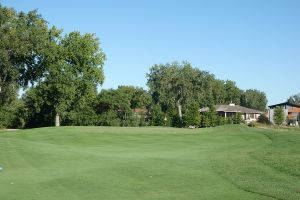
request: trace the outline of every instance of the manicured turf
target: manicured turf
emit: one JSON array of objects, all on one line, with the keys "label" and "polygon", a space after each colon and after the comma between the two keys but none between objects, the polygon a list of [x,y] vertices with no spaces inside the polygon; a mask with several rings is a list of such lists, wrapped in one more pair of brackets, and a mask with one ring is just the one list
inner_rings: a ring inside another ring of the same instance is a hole
[{"label": "manicured turf", "polygon": [[300,131],[276,130],[269,130],[250,128],[243,126],[226,126],[214,128],[192,130],[188,129],[160,128],[120,128],[98,127],[69,127],[36,129],[13,132],[0,132],[0,166],[4,167],[0,173],[0,199],[7,200],[100,200],[158,200],[163,199],[167,200],[232,199],[300,199]]}]

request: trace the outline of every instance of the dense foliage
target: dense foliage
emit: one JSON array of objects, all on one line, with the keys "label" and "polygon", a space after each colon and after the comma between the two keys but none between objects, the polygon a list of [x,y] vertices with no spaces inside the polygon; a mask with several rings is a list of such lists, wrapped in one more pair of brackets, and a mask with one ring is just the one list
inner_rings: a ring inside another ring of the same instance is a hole
[{"label": "dense foliage", "polygon": [[[48,29],[48,25],[44,19],[35,11],[31,11],[27,13],[21,12],[17,12],[13,9],[4,7],[0,5],[0,87],[0,113],[1,119],[0,126],[9,127],[17,127],[22,126],[23,122],[19,117],[20,102],[17,98],[19,88],[28,86],[28,84],[38,80],[43,77],[45,69],[45,64],[47,61],[47,56],[52,39],[56,37],[57,30],[53,27]],[[22,122],[21,124],[15,124],[16,121]]]},{"label": "dense foliage", "polygon": [[[30,127],[49,126],[54,124],[54,118],[57,114],[62,117],[62,121],[66,124],[78,125],[89,124],[93,121],[91,118],[93,111],[92,106],[97,96],[97,86],[103,83],[104,78],[103,67],[105,56],[99,46],[99,40],[92,34],[81,34],[78,32],[72,32],[63,37],[60,30],[53,27],[48,28],[48,23],[35,11],[31,11],[27,13],[21,12],[17,12],[13,9],[0,6],[0,76],[0,106],[1,126],[6,127],[15,126],[24,126],[26,121],[26,126]],[[18,91],[21,86],[26,90],[26,94],[22,100],[17,100]],[[18,101],[22,101],[23,106],[22,116],[18,113],[19,106],[15,106],[15,103],[19,105]],[[22,125],[13,124],[13,119],[17,117]]]},{"label": "dense foliage", "polygon": [[266,110],[267,100],[265,93],[255,89],[251,89],[244,91],[241,95],[240,99],[240,103],[241,105],[246,107],[251,108],[262,111],[264,111]]},{"label": "dense foliage", "polygon": [[196,105],[198,104],[194,102],[192,103],[188,106],[184,117],[184,121],[186,126],[199,126],[200,122],[201,122],[201,118],[198,105]]},{"label": "dense foliage", "polygon": [[270,125],[271,123],[269,119],[266,115],[260,115],[258,118],[258,122],[263,124]]},{"label": "dense foliage", "polygon": [[289,97],[287,101],[291,103],[294,103],[300,105],[300,93],[298,94],[296,94],[290,97]]},{"label": "dense foliage", "polygon": [[142,88],[129,86],[120,86],[116,89],[102,90],[99,94],[96,101],[95,106],[94,104],[96,113],[99,117],[97,125],[114,126],[141,126],[145,125],[148,121],[146,114],[151,103],[151,96],[144,90]]},{"label": "dense foliage", "polygon": [[[86,34],[82,35],[78,32],[73,32],[58,40],[52,48],[52,62],[47,65],[46,72],[42,81],[37,82],[35,86],[28,90],[24,98],[25,104],[28,109],[28,126],[32,127],[39,126],[48,126],[53,125],[55,116],[58,115],[62,117],[62,124],[69,125],[93,125],[93,111],[91,108],[96,99],[97,93],[97,85],[102,84],[104,79],[102,65],[103,67],[104,55],[99,47],[98,39],[92,34]],[[88,111],[90,113],[84,113]]]},{"label": "dense foliage", "polygon": [[247,107],[264,111],[266,108],[267,101],[265,93],[254,89],[243,91],[236,86],[235,82],[229,80],[225,81],[216,79],[214,75],[196,68],[192,67],[190,63],[186,62],[181,63],[176,62],[164,64],[155,65],[150,68],[150,71],[147,75],[148,81],[147,83],[150,89],[150,93],[152,94],[153,103],[161,106],[161,111],[167,114],[172,110],[172,118],[178,118],[177,122],[174,126],[189,126],[197,124],[198,126],[205,127],[215,126],[219,124],[228,123],[240,123],[241,121],[240,116],[236,116],[231,119],[224,120],[217,117],[215,111],[211,111],[207,113],[203,113],[198,117],[195,111],[202,107],[213,107],[218,104],[228,104],[232,102]]}]

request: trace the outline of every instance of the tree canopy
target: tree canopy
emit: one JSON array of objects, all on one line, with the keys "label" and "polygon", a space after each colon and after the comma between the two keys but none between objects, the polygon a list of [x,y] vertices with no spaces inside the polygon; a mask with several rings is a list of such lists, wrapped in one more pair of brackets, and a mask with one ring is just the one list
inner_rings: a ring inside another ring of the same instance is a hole
[{"label": "tree canopy", "polygon": [[266,109],[267,101],[266,94],[263,92],[256,89],[249,89],[242,93],[241,98],[241,105],[247,107],[255,109],[262,111],[265,111]]},{"label": "tree canopy", "polygon": [[300,93],[293,95],[287,99],[288,102],[293,103],[300,105]]},{"label": "tree canopy", "polygon": [[1,91],[5,90],[9,84],[14,84],[16,83],[21,86],[27,86],[30,81],[32,83],[43,76],[45,69],[51,44],[57,37],[60,32],[55,27],[49,28],[47,22],[38,14],[36,10],[27,13],[21,12],[17,12],[13,9],[4,7],[0,5],[0,61],[0,83]]},{"label": "tree canopy", "polygon": [[213,103],[213,89],[212,80],[214,80],[214,76],[205,71],[201,71],[196,68],[193,68],[190,63],[186,62],[180,63],[176,62],[168,64],[155,65],[150,68],[150,72],[146,75],[148,79],[147,84],[149,86],[150,92],[155,103],[160,104],[165,112],[169,108],[177,108],[179,117],[182,118],[182,113],[191,102],[197,102],[203,106],[209,105]]},{"label": "tree canopy", "polygon": [[[15,101],[19,87],[22,87],[27,90],[24,98],[25,105],[28,109],[27,117],[32,117],[35,126],[53,124],[49,117],[57,114],[64,115],[71,110],[77,109],[79,110],[88,105],[97,98],[97,86],[102,84],[104,80],[103,65],[105,60],[105,56],[99,45],[99,39],[93,34],[82,34],[79,32],[71,32],[62,37],[62,31],[54,27],[48,27],[48,24],[36,10],[26,13],[22,12],[18,12],[11,8],[7,8],[0,5],[0,79],[0,111],[3,106],[7,107]],[[40,122],[36,123],[37,118]],[[26,86],[30,86],[29,90]]]},{"label": "tree canopy", "polygon": [[[191,116],[190,109],[187,108],[196,102],[197,105],[193,105],[193,107],[212,107],[217,104],[226,104],[233,103],[259,110],[265,110],[267,102],[265,93],[255,89],[244,91],[238,88],[235,82],[230,80],[223,81],[223,80],[216,79],[214,75],[194,67],[190,63],[186,62],[179,63],[174,61],[173,63],[169,63],[151,66],[149,73],[147,75],[147,84],[149,87],[151,95],[152,93],[153,102],[161,106],[163,112],[168,113],[175,108],[177,109],[177,115],[181,120],[183,115]],[[190,122],[190,117],[185,117]]]},{"label": "tree canopy", "polygon": [[[33,106],[29,104],[34,104],[35,108],[31,113],[41,113],[40,111],[45,110],[53,120],[56,115],[63,116],[68,115],[68,112],[76,110],[80,111],[81,110],[92,105],[96,98],[97,94],[97,85],[102,84],[104,79],[103,70],[105,55],[99,47],[99,40],[92,34],[86,34],[82,35],[78,32],[71,32],[56,42],[56,46],[52,47],[52,61],[46,66],[44,78],[36,84],[33,88],[29,90],[25,98],[26,105],[31,108],[33,108]],[[52,120],[46,117],[46,124],[53,124]],[[38,118],[34,114],[32,118]]]},{"label": "tree canopy", "polygon": [[[120,86],[116,89],[103,90],[99,93],[95,107],[96,112],[100,117],[99,121],[100,125],[113,126],[111,125],[132,126],[138,126],[145,123],[145,115],[151,104],[151,97],[148,92],[143,89],[144,88],[129,86]],[[137,112],[133,111],[137,110]]]}]

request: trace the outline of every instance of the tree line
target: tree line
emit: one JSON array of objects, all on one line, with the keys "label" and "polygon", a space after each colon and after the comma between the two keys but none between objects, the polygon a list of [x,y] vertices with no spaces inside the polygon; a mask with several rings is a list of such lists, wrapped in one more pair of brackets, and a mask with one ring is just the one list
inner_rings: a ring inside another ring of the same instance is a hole
[{"label": "tree line", "polygon": [[198,68],[193,67],[190,63],[186,62],[180,63],[176,62],[164,64],[155,65],[150,68],[150,71],[147,75],[147,84],[149,88],[149,91],[152,96],[152,103],[156,105],[160,105],[162,112],[167,114],[172,122],[174,117],[181,125],[187,124],[183,121],[190,112],[196,108],[207,107],[212,108],[209,110],[213,110],[214,106],[218,104],[226,104],[233,103],[262,111],[266,110],[267,99],[265,93],[255,89],[242,90],[237,87],[235,82],[230,80],[223,81],[218,79],[212,74],[206,71],[203,71]]},{"label": "tree line", "polygon": [[[200,115],[199,108],[204,107],[210,107],[212,111],[215,105],[233,103],[262,111],[266,109],[267,99],[265,93],[256,89],[240,90],[234,81],[217,79],[213,74],[193,66],[188,62],[159,64],[152,66],[146,75],[148,91],[142,88],[133,86],[120,86],[116,89],[102,89],[99,93],[96,88],[104,83],[104,75],[103,68],[106,57],[100,46],[99,39],[93,34],[87,33],[73,32],[63,35],[63,31],[54,26],[49,27],[47,22],[37,11],[23,12],[18,12],[11,8],[0,6],[0,127],[16,127],[14,128],[53,126],[55,117],[58,116],[62,125],[94,125],[117,126],[133,126],[160,125],[181,127],[190,125],[194,125],[206,127],[226,123],[225,119],[219,117],[213,112]],[[19,99],[18,94],[20,89],[24,90],[24,94]],[[230,124],[238,119],[231,119]]]}]

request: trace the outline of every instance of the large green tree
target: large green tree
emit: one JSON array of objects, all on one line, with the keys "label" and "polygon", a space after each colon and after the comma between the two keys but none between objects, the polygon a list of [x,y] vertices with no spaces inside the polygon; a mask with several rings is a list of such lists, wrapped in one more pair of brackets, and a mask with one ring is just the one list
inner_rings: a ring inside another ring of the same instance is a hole
[{"label": "large green tree", "polygon": [[225,103],[231,103],[238,104],[239,106],[240,102],[240,99],[242,91],[237,87],[235,82],[230,80],[227,80],[225,83],[224,88],[225,86]]},{"label": "large green tree", "polygon": [[47,22],[35,11],[31,11],[27,13],[22,12],[18,12],[11,8],[4,7],[0,5],[0,84],[0,115],[8,118],[1,121],[10,120],[8,124],[12,124],[11,117],[12,113],[19,113],[14,109],[11,108],[17,108],[16,104],[21,105],[17,99],[19,87],[26,88],[30,83],[33,84],[43,78],[46,71],[47,64],[51,50],[50,46],[54,44],[57,37],[60,33],[55,27],[49,28]]},{"label": "large green tree", "polygon": [[241,104],[240,105],[250,108],[255,109],[262,111],[264,111],[266,110],[267,102],[266,94],[265,93],[255,89],[249,89],[242,93],[240,101]]},{"label": "large green tree", "polygon": [[155,65],[150,68],[150,71],[147,75],[148,80],[147,83],[150,89],[154,103],[162,106],[164,112],[167,112],[168,108],[172,109],[176,107],[178,115],[181,121],[184,113],[188,105],[192,102],[197,102],[203,106],[206,106],[214,103],[213,90],[213,81],[215,80],[213,76],[207,72],[192,67],[190,63],[186,62],[181,63],[176,62],[164,64]]},{"label": "large green tree", "polygon": [[169,106],[173,104],[177,106],[179,118],[182,118],[182,104],[188,101],[191,96],[191,92],[193,91],[193,86],[190,80],[193,74],[191,72],[192,69],[189,63],[182,63],[184,64],[175,63],[167,64],[165,65],[155,65],[149,69],[151,73],[147,74],[148,80],[148,85],[150,90],[153,94],[154,100],[161,104],[165,104]]},{"label": "large green tree", "polygon": [[187,109],[184,116],[184,124],[187,126],[193,126],[197,127],[199,126],[201,121],[199,109],[199,104],[198,104],[195,102],[194,102],[190,104]]},{"label": "large green tree", "polygon": [[45,63],[47,59],[47,53],[49,45],[53,42],[52,39],[58,35],[54,28],[49,29],[46,21],[35,11],[31,11],[27,13],[21,12],[17,12],[13,9],[4,7],[0,5],[0,61],[0,90],[5,91],[9,85],[17,83],[21,86],[27,86],[30,81],[32,83],[44,75],[46,64]]},{"label": "large green tree", "polygon": [[213,81],[212,89],[213,93],[214,103],[215,105],[220,104],[224,104],[225,102],[226,93],[225,86],[224,88],[225,82],[222,80],[215,79],[217,80]]},{"label": "large green tree", "polygon": [[[38,118],[37,114],[42,114],[43,117],[38,119],[43,119],[42,125],[52,125],[54,121],[54,117],[57,116],[61,117],[68,116],[69,123],[72,123],[72,117],[77,116],[73,114],[82,111],[92,107],[97,95],[97,86],[102,84],[104,79],[103,71],[103,67],[105,56],[99,46],[99,40],[92,34],[84,34],[82,35],[78,32],[71,32],[56,42],[51,48],[51,52],[47,64],[46,72],[43,79],[38,82],[35,87],[34,87],[28,91],[25,100],[27,107],[31,109],[31,116],[30,120],[34,122],[36,118]],[[73,115],[67,115],[72,111]]]}]

